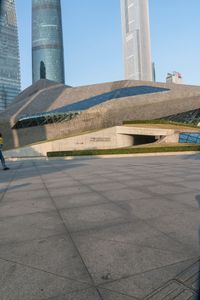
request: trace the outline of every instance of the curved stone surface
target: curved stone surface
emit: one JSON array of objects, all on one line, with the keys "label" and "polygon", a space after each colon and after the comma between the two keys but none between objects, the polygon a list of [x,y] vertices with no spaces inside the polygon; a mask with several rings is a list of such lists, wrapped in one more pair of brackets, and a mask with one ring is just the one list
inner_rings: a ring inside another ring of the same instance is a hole
[{"label": "curved stone surface", "polygon": [[[6,143],[5,147],[9,149],[23,146],[40,141],[45,141],[62,138],[88,131],[101,129],[119,125],[125,120],[142,120],[160,118],[193,110],[200,108],[200,87],[194,86],[179,85],[128,80],[119,81],[92,85],[72,88],[68,86],[45,80],[41,80],[21,93],[14,103],[2,114],[0,114],[0,128],[3,134],[6,138]],[[77,116],[70,121],[20,129],[10,129],[24,116],[29,116],[35,114],[49,113],[61,111],[67,107],[73,107],[78,103],[82,103],[89,100],[92,105],[83,110],[81,114]]]}]

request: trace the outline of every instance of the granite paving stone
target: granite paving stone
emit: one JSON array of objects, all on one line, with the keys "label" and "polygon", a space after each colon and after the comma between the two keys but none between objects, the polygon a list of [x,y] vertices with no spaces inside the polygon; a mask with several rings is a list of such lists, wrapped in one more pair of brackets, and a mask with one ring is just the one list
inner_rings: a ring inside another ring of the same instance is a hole
[{"label": "granite paving stone", "polygon": [[114,181],[115,183],[115,180],[111,180],[114,179],[113,177],[108,179],[107,177],[106,179],[106,176],[101,177],[99,176],[93,176],[95,175],[91,176],[91,177],[89,176],[81,178],[80,183],[86,185],[93,186],[93,184],[99,184],[112,183]]},{"label": "granite paving stone", "polygon": [[9,186],[8,191],[10,192],[14,192],[19,190],[21,192],[26,192],[39,191],[44,190],[44,186],[43,186],[42,182],[33,183],[31,182],[24,182],[26,183],[23,183],[19,184],[21,183],[15,184],[17,183],[11,183]]},{"label": "granite paving stone", "polygon": [[69,178],[65,178],[67,179],[63,181],[63,180],[54,181],[48,182],[45,180],[45,184],[47,189],[51,189],[68,188],[80,186],[80,183],[79,182],[74,180],[70,180]]},{"label": "granite paving stone", "polygon": [[183,193],[175,195],[166,195],[165,198],[173,202],[174,203],[180,203],[185,205],[191,207],[196,210],[197,208],[198,210],[199,206],[197,199],[197,192],[189,192],[191,193],[186,192],[188,193]]},{"label": "granite paving stone", "polygon": [[176,281],[177,279],[180,283],[181,282],[188,287],[198,292],[199,286],[198,287],[200,276],[200,260],[199,260],[197,261],[196,261],[186,269],[182,272],[176,276]]},{"label": "granite paving stone", "polygon": [[45,299],[42,300],[102,300],[102,299],[96,289],[92,288],[89,289],[87,289],[71,293],[63,295],[59,295],[56,297]]},{"label": "granite paving stone", "polygon": [[179,185],[183,184],[183,186],[185,182],[184,177],[178,176],[172,176],[170,173],[170,176],[167,176],[165,173],[165,176],[162,176],[162,173],[159,179],[159,182],[164,183],[178,183]]},{"label": "granite paving stone", "polygon": [[12,217],[8,217],[0,218],[0,244],[11,243],[15,243],[23,241],[42,238],[54,235],[62,234],[66,231],[63,225],[56,212],[49,212],[47,213],[37,213]]},{"label": "granite paving stone", "polygon": [[145,300],[157,300],[164,299],[169,300],[167,299],[182,300],[196,300],[197,295],[196,293],[185,286],[176,281],[171,281],[164,286],[163,286],[157,291],[151,295],[147,296]]},{"label": "granite paving stone", "polygon": [[21,178],[16,177],[17,175],[17,174],[16,172],[15,177],[10,183],[10,186],[15,185],[39,185],[41,189],[42,185],[43,187],[41,180],[37,175],[29,176]]},{"label": "granite paving stone", "polygon": [[23,200],[13,201],[9,199],[9,201],[6,199],[0,203],[0,218],[2,217],[6,217],[22,215],[31,214],[39,212],[46,212],[55,210],[54,206],[52,204],[51,200],[48,198],[40,198],[42,199],[25,200],[27,199]]},{"label": "granite paving stone", "polygon": [[149,226],[152,226],[157,229],[180,242],[189,247],[195,251],[199,251],[199,224],[200,226],[199,217],[199,210],[191,211],[186,208],[184,212],[178,213],[180,212],[176,211],[172,215],[164,216],[156,218],[149,219],[148,222]]},{"label": "granite paving stone", "polygon": [[68,187],[63,187],[65,186],[58,188],[48,188],[48,190],[50,194],[52,197],[56,196],[71,195],[78,194],[87,193],[91,191],[88,187],[84,186],[82,186],[78,185],[80,186]]},{"label": "granite paving stone", "polygon": [[103,183],[105,184],[100,183],[96,184],[92,184],[92,189],[96,191],[101,191],[99,192],[103,191],[116,190],[114,191],[119,190],[126,188],[127,187],[123,184],[118,182],[117,183],[113,182],[111,183]]},{"label": "granite paving stone", "polygon": [[99,289],[99,290],[103,300],[129,300],[133,299],[131,300],[137,300],[137,298],[133,297],[120,293],[115,292],[108,290],[100,288]]},{"label": "granite paving stone", "polygon": [[9,244],[1,245],[0,250],[0,258],[10,261],[14,261],[30,267],[36,268],[59,276],[65,276],[65,277],[85,282],[91,283],[89,275],[81,259],[77,250],[73,244],[69,236],[63,235],[57,236],[49,237],[18,243],[13,247]]},{"label": "granite paving stone", "polygon": [[142,187],[142,188],[146,186],[152,186],[152,185],[154,186],[155,185],[155,181],[154,180],[146,179],[133,179],[135,180],[131,179],[130,181],[130,174],[127,179],[124,182],[124,184],[128,187]]},{"label": "granite paving stone", "polygon": [[136,297],[140,299],[143,299],[166,283],[174,278],[185,268],[193,264],[195,260],[190,260],[182,261],[178,263],[163,267],[152,270],[139,274],[132,276],[119,280],[117,280],[107,284],[104,284],[103,287],[110,290],[117,291],[123,294],[126,293],[129,295]]},{"label": "granite paving stone", "polygon": [[184,253],[190,256],[198,255],[198,253],[194,251],[194,249],[183,244],[147,224],[142,220],[135,218],[134,220],[132,217],[132,222],[125,223],[119,224],[112,224],[103,228],[93,229],[82,232],[81,236],[86,236],[86,240],[89,237],[95,239],[106,241],[117,242],[127,244],[131,244],[135,246],[153,249],[153,248],[170,252]]},{"label": "granite paving stone", "polygon": [[[130,217],[132,215],[137,217],[143,219],[147,220],[152,218],[166,216],[170,215],[175,212],[173,211],[178,211],[181,215],[181,212],[185,212],[185,208],[184,205],[179,202],[173,202],[163,198],[164,197],[159,197],[159,199],[157,195],[157,197],[152,197],[148,199],[144,199],[134,200],[136,199],[129,200],[125,200],[118,203],[129,213]],[[192,207],[187,209],[192,211]]]},{"label": "granite paving stone", "polygon": [[192,254],[181,252],[170,252],[167,248],[166,250],[148,247],[136,246],[130,243],[123,243],[107,240],[101,240],[95,237],[89,235],[74,234],[73,237],[86,265],[96,284],[101,284],[103,283],[121,278],[125,276],[129,276],[163,266],[179,262],[190,258]]},{"label": "granite paving stone", "polygon": [[73,291],[77,291],[88,287],[87,284],[72,280],[50,274],[50,273],[31,268],[18,264],[0,259],[0,270],[1,274],[0,279],[0,299],[4,300],[40,300],[56,296],[61,293],[69,293]]},{"label": "granite paving stone", "polygon": [[155,194],[163,195],[170,194],[177,194],[186,192],[191,191],[192,193],[192,188],[188,188],[181,186],[178,184],[160,184],[156,187],[155,185],[154,187],[150,186],[147,189]]},{"label": "granite paving stone", "polygon": [[102,204],[88,206],[76,208],[66,209],[61,211],[62,216],[64,221],[66,225],[70,231],[83,231],[94,228],[105,227],[109,225],[118,223],[127,222],[127,215],[125,211],[119,207],[113,204],[106,204],[102,203]]},{"label": "granite paving stone", "polygon": [[109,201],[104,197],[97,193],[93,192],[87,192],[89,193],[73,194],[75,195],[60,196],[56,197],[55,195],[53,198],[54,200],[58,209],[71,208],[76,208],[80,207],[96,205],[106,203]]},{"label": "granite paving stone", "polygon": [[48,194],[46,190],[44,189],[38,189],[32,191],[19,191],[21,190],[15,191],[10,191],[8,190],[5,195],[3,200],[5,201],[8,200],[16,201],[24,199],[25,200],[31,200],[36,199],[47,198],[48,196]]},{"label": "granite paving stone", "polygon": [[113,201],[113,202],[117,201],[128,200],[137,199],[146,198],[150,198],[151,196],[148,192],[137,190],[139,189],[133,188],[131,190],[130,186],[128,189],[128,187],[117,191],[117,194],[115,190],[102,191],[101,194],[109,200]]},{"label": "granite paving stone", "polygon": [[5,300],[120,300],[134,299],[138,300],[155,299],[179,300],[192,299],[198,289],[198,283],[200,224],[199,214],[200,206],[200,195],[199,184],[200,172],[198,155],[178,155],[176,156],[162,156],[96,159],[83,158],[69,161],[61,159],[41,160],[31,159],[8,163],[11,169],[7,172],[0,171],[0,299]]},{"label": "granite paving stone", "polygon": [[200,187],[199,180],[189,180],[185,181],[179,184],[183,185],[183,186],[188,188],[191,189],[198,191],[199,191]]}]

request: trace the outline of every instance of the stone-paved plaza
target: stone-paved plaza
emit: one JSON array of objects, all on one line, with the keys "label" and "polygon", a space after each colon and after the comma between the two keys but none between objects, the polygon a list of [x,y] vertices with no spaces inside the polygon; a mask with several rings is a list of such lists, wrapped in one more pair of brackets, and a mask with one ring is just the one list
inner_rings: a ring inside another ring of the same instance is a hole
[{"label": "stone-paved plaza", "polygon": [[8,163],[10,171],[0,171],[0,300],[128,300],[134,299],[173,300],[197,299],[199,264],[200,155],[181,155],[179,156],[166,156],[122,158],[66,160],[22,160]]}]

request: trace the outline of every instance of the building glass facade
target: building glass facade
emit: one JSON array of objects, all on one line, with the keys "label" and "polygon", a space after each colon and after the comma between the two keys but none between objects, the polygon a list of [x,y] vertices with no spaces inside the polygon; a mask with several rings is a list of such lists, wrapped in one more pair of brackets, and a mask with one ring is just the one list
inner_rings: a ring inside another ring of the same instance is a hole
[{"label": "building glass facade", "polygon": [[200,126],[200,109],[197,109],[193,110],[177,114],[165,117],[164,117],[161,119],[168,120],[174,122],[178,122],[182,123],[191,124],[195,125]]},{"label": "building glass facade", "polygon": [[179,137],[179,143],[185,143],[200,144],[200,135],[199,131],[198,133],[191,133],[185,132],[187,133],[181,133]]},{"label": "building glass facade", "polygon": [[125,74],[125,79],[141,80],[148,81],[152,81],[153,77],[151,55],[150,36],[149,13],[148,0],[121,0],[122,29],[123,33],[124,54]]},{"label": "building glass facade", "polygon": [[13,102],[15,98],[20,92],[20,64],[19,55],[18,34],[16,17],[15,4],[15,0],[0,0],[0,111],[4,110]]},{"label": "building glass facade", "polygon": [[33,83],[41,79],[46,79],[54,81],[60,83],[64,83],[64,64],[63,45],[62,24],[61,11],[61,7],[60,0],[32,0],[32,53]]},{"label": "building glass facade", "polygon": [[112,91],[108,92],[86,99],[81,100],[77,102],[71,104],[65,105],[60,108],[55,109],[48,112],[43,112],[31,115],[25,115],[21,116],[13,128],[17,129],[21,128],[25,128],[35,126],[42,126],[48,124],[63,122],[68,121],[74,118],[79,115],[84,111],[95,106],[99,105],[111,100],[115,100],[116,101],[123,98],[132,96],[132,97],[140,95],[160,93],[164,93],[169,92],[169,89],[159,87],[149,86],[138,86],[134,87],[129,87],[117,89]]}]

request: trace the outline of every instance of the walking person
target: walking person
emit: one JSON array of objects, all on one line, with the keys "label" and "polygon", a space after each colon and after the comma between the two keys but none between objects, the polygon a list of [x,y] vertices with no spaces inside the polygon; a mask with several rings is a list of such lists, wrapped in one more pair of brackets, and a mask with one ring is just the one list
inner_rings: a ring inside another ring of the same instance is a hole
[{"label": "walking person", "polygon": [[3,144],[3,138],[1,132],[0,134],[0,158],[3,168],[3,170],[9,170],[9,169],[6,165],[4,157],[2,152]]}]

